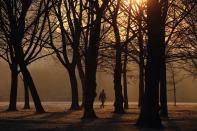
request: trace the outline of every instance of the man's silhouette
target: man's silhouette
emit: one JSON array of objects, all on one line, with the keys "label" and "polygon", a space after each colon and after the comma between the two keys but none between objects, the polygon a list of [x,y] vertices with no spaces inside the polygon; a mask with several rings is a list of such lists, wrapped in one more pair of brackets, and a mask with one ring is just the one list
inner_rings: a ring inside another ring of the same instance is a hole
[{"label": "man's silhouette", "polygon": [[104,103],[106,99],[106,95],[104,91],[104,89],[103,89],[100,94],[99,97],[99,101],[101,101],[101,103],[100,108],[104,108]]}]

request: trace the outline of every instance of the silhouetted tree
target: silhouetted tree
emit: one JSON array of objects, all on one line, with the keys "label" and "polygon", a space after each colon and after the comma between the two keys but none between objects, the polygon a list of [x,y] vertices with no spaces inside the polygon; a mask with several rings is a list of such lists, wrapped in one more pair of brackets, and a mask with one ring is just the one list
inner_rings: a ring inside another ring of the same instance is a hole
[{"label": "silhouetted tree", "polygon": [[[162,9],[162,15],[161,13],[162,19],[162,44],[163,42],[162,49],[162,53],[160,79],[160,102],[161,106],[160,111],[160,115],[166,117],[168,116],[167,101],[167,93],[166,74],[166,64],[168,61],[168,59],[180,59],[179,58],[177,54],[175,58],[171,58],[172,54],[171,55],[174,45],[176,48],[177,44],[176,40],[177,36],[176,36],[180,29],[179,29],[182,24],[184,23],[184,19],[190,14],[194,7],[194,5],[192,4],[188,6],[188,3],[181,0],[175,1],[163,0],[159,3],[161,3]],[[177,51],[173,51],[173,52],[178,53],[179,51],[175,50]],[[166,47],[168,47],[167,50],[166,52]]]},{"label": "silhouetted tree", "polygon": [[[31,75],[27,67],[27,65],[40,58],[44,56],[40,55],[39,56],[37,55],[41,52],[43,45],[41,47],[41,42],[40,40],[43,34],[44,26],[44,25],[46,18],[47,17],[43,18],[43,22],[39,25],[39,21],[41,17],[44,13],[47,8],[46,9],[43,3],[46,1],[40,1],[38,4],[38,11],[36,15],[34,13],[30,14],[29,9],[32,8],[31,5],[33,6],[31,0],[29,1],[1,1],[2,10],[1,19],[1,23],[4,23],[1,27],[7,39],[6,43],[9,47],[8,51],[14,56],[12,62],[13,64],[13,61],[18,65],[20,70],[16,70],[17,76],[19,71],[22,73],[24,80],[28,86],[31,92],[32,98],[33,98],[37,113],[38,112],[44,112],[44,110],[42,106]],[[16,100],[17,88],[17,83],[15,83],[15,88],[11,94],[10,96],[14,96],[14,97],[10,99],[13,99],[14,106],[16,106]],[[31,16],[35,16],[29,21],[29,17],[27,17],[27,14]],[[37,32],[39,26],[40,27],[42,28],[38,31]],[[27,39],[23,39],[27,36],[28,35]],[[15,95],[12,94],[14,93]]]},{"label": "silhouetted tree", "polygon": [[[104,12],[108,4],[109,0],[104,0],[101,5],[100,3],[101,1],[96,1],[90,0],[88,1],[89,9],[89,13],[91,13],[91,18],[90,32],[88,44],[87,50],[85,56],[85,84],[86,86],[84,94],[85,94],[84,113],[83,119],[84,118],[96,118],[96,115],[94,111],[93,106],[94,100],[96,96],[96,76],[97,64],[98,52],[100,41],[100,33],[102,16],[104,15]],[[95,14],[92,13],[96,12],[95,13]]]},{"label": "silhouetted tree", "polygon": [[144,65],[145,57],[144,41],[143,34],[143,15],[144,17],[143,12],[142,6],[143,8],[143,6],[142,5],[138,7],[138,11],[139,9],[138,13],[137,17],[136,17],[138,25],[138,31],[137,29],[138,34],[137,39],[138,39],[139,53],[139,93],[138,106],[140,107],[142,105],[144,94],[144,71],[145,63]]},{"label": "silhouetted tree", "polygon": [[83,67],[81,60],[79,60],[79,62],[77,64],[77,68],[78,70],[81,83],[83,93],[82,94],[82,99],[81,108],[85,107],[84,106],[84,99],[85,95],[84,97],[85,85],[85,75]]},{"label": "silhouetted tree", "polygon": [[22,82],[24,83],[24,105],[23,109],[30,109],[30,105],[29,96],[29,91],[28,86],[26,82],[27,81]]},{"label": "silhouetted tree", "polygon": [[118,14],[120,6],[120,0],[118,0],[114,2],[114,4],[113,13],[111,9],[109,9],[111,17],[112,17],[112,26],[114,31],[115,41],[115,49],[116,53],[115,60],[114,79],[114,83],[115,99],[114,106],[115,108],[114,113],[124,113],[123,103],[124,101],[122,91],[122,83],[121,85],[122,77],[122,49],[121,42],[120,33],[117,21]]},{"label": "silhouetted tree", "polygon": [[24,90],[24,108],[22,109],[30,109],[30,105],[29,96],[29,91],[28,86],[26,82],[26,80],[25,82],[20,74],[19,75],[20,77],[23,82]]},{"label": "silhouetted tree", "polygon": [[[51,46],[54,50],[57,56],[57,57],[68,72],[70,80],[71,89],[72,95],[72,103],[70,109],[73,110],[77,110],[81,108],[79,108],[78,93],[78,89],[76,73],[75,74],[77,64],[81,61],[80,57],[79,48],[81,35],[82,29],[82,17],[83,11],[82,0],[78,1],[70,1],[60,0],[55,6],[55,0],[53,3],[54,6],[53,11],[57,20],[58,20],[60,32],[61,42],[61,48],[58,47],[60,46],[54,43],[55,42],[51,43]],[[70,60],[69,56],[73,58]],[[76,4],[78,5],[76,7],[75,3]]]},{"label": "silhouetted tree", "polygon": [[[197,61],[196,57],[197,47],[197,25],[196,27],[197,20],[197,16],[195,12],[197,11],[197,6],[195,2],[196,1],[193,1],[194,3],[191,3],[188,1],[187,0],[185,4],[190,8],[192,7],[192,9],[185,18],[182,23],[184,23],[179,27],[179,31],[175,35],[178,39],[178,41],[174,42],[178,45],[175,49],[179,48],[181,56],[184,56],[180,59],[182,60],[181,63],[183,69],[192,75],[196,77]],[[192,0],[190,1],[192,2]]]},{"label": "silhouetted tree", "polygon": [[[127,83],[127,68],[128,58],[128,54],[126,53],[124,53],[124,57],[123,70],[123,83],[124,97],[124,109],[128,109],[129,108],[128,99]],[[127,51],[128,46],[126,44],[125,49]]]},{"label": "silhouetted tree", "polygon": [[148,35],[147,56],[147,60],[145,72],[145,93],[143,101],[143,103],[138,121],[137,120],[137,125],[143,127],[161,127],[161,120],[159,116],[159,82],[160,72],[162,53],[161,55],[162,48],[162,44],[161,39],[162,41],[161,26],[161,22],[162,24],[161,17],[161,8],[160,4],[158,0],[151,0],[147,1],[147,21]]},{"label": "silhouetted tree", "polygon": [[166,21],[168,8],[168,0],[162,0],[160,1],[161,9],[162,9],[161,12],[161,40],[162,46],[161,44],[162,48],[161,51],[162,51],[160,72],[160,104],[161,106],[160,111],[160,115],[166,117],[168,116],[167,99],[167,95],[166,78],[166,45],[165,40],[166,32],[165,34],[166,28],[165,30],[166,25]]},{"label": "silhouetted tree", "polygon": [[175,74],[175,70],[173,64],[169,63],[169,69],[171,76],[172,81],[171,82],[173,86],[173,92],[174,102],[174,106],[176,106],[176,101],[177,103],[176,96],[176,83]]}]

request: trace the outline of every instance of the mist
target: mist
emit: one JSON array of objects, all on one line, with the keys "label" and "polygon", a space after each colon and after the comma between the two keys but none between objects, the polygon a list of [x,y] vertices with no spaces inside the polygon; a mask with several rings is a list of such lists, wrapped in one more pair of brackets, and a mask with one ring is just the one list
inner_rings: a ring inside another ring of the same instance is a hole
[{"label": "mist", "polygon": [[[71,101],[71,91],[70,84],[68,76],[67,71],[63,66],[51,57],[48,57],[35,62],[29,66],[30,71],[32,74],[37,89],[42,101]],[[190,102],[194,103],[197,102],[197,94],[196,96],[197,89],[196,87],[197,83],[194,77],[189,76],[184,79],[176,83],[177,91],[177,102]],[[114,97],[113,82],[113,74],[108,73],[104,72],[98,72],[97,77],[97,95],[96,100],[97,102],[99,93],[104,88],[107,96],[107,101],[113,101]],[[10,71],[8,65],[2,60],[0,60],[0,67],[1,71],[0,78],[0,101],[9,101],[10,83]],[[135,64],[129,64],[128,67],[133,71],[128,72],[128,76],[134,76],[132,77],[128,77],[128,98],[130,102],[137,102],[138,98],[138,73],[137,75],[138,70]],[[23,83],[21,77],[19,77],[18,96],[18,101],[23,101],[24,93]],[[168,83],[168,101],[173,102],[173,89],[172,85]],[[79,94],[79,101],[82,97],[82,90],[78,76]],[[181,70],[175,77],[178,78],[187,73]],[[167,80],[171,79],[168,74]]]}]

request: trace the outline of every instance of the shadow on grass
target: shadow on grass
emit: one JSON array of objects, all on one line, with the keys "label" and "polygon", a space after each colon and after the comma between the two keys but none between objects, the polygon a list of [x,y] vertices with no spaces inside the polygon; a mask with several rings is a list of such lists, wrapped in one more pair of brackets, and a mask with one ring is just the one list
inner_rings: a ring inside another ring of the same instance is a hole
[{"label": "shadow on grass", "polygon": [[111,117],[105,118],[100,118],[92,120],[84,119],[83,118],[80,122],[68,125],[68,126],[61,130],[68,131],[131,131],[129,130],[136,131],[132,129],[137,129],[134,125],[135,123],[128,120],[124,120],[123,117],[123,115],[126,115],[126,113],[124,114],[116,114],[112,113]]}]

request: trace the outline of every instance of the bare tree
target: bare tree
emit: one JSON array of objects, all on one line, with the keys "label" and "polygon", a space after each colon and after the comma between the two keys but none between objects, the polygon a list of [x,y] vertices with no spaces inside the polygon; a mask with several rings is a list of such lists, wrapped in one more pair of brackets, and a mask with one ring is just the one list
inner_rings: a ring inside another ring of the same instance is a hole
[{"label": "bare tree", "polygon": [[145,83],[146,81],[145,89],[145,93],[143,101],[143,103],[138,121],[137,120],[137,125],[143,127],[161,127],[161,120],[159,116],[159,81],[160,69],[162,54],[161,55],[162,49],[162,45],[161,38],[162,40],[161,33],[161,22],[162,24],[161,17],[161,7],[159,1],[155,0],[150,0],[148,1],[147,2],[147,21],[148,35],[147,56],[147,60],[145,72]]},{"label": "bare tree", "polygon": [[114,79],[114,83],[115,99],[114,105],[115,107],[115,113],[124,113],[123,105],[123,101],[122,86],[121,82],[122,80],[122,49],[121,42],[120,33],[117,22],[117,19],[120,6],[120,0],[118,0],[114,2],[111,4],[115,3],[114,5],[113,12],[109,7],[110,14],[112,17],[112,21],[111,23],[114,31],[115,41],[115,49],[116,53],[115,60]]},{"label": "bare tree", "polygon": [[[57,43],[51,42],[50,44],[52,48],[55,52],[58,59],[68,72],[70,80],[71,89],[72,95],[72,103],[70,109],[72,110],[76,110],[80,109],[79,106],[78,93],[78,89],[76,73],[75,72],[77,64],[81,62],[79,48],[81,35],[82,29],[82,20],[83,10],[84,10],[82,6],[83,4],[82,0],[78,1],[73,1],[59,0],[56,5],[54,0],[53,2],[52,2],[54,6],[53,7],[53,11],[59,25],[58,29],[60,30],[60,35],[61,43],[59,46]],[[48,19],[50,25],[51,21],[52,20]]]},{"label": "bare tree", "polygon": [[90,0],[88,1],[89,13],[91,13],[91,24],[90,28],[88,45],[87,50],[85,56],[85,84],[86,86],[84,94],[85,94],[84,113],[83,119],[84,118],[96,118],[96,115],[94,111],[93,106],[94,100],[96,96],[96,75],[97,65],[98,51],[100,43],[100,34],[102,17],[104,14],[104,12],[109,2],[109,0],[100,1],[96,1]]},{"label": "bare tree", "polygon": [[[9,59],[8,63],[11,63],[10,67],[13,67],[13,63],[15,68],[14,70],[15,78],[14,76],[15,81],[12,88],[10,98],[11,96],[10,102],[11,110],[15,110],[16,108],[17,85],[17,77],[19,72],[21,72],[24,80],[28,86],[31,92],[37,112],[44,112],[44,110],[41,104],[40,99],[36,90],[33,80],[29,71],[27,67],[27,65],[43,56],[39,54],[41,51],[43,47],[43,41],[40,41],[41,37],[43,38],[43,33],[46,17],[46,16],[42,18],[43,22],[39,24],[40,21],[46,9],[43,3],[46,1],[39,1],[37,9],[37,13],[35,13],[29,14],[32,7],[30,6],[33,6],[32,1],[1,1],[2,10],[1,11],[1,31],[3,31],[3,34],[6,41],[5,42],[8,48],[7,49],[8,56],[5,56]],[[33,18],[29,19],[31,17],[27,17],[27,14],[31,16],[32,17],[33,15]],[[20,70],[16,70],[18,66]],[[38,31],[39,26],[41,29]]]}]

